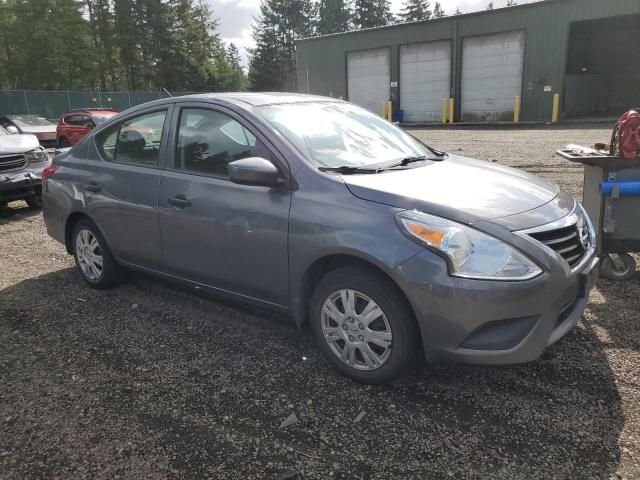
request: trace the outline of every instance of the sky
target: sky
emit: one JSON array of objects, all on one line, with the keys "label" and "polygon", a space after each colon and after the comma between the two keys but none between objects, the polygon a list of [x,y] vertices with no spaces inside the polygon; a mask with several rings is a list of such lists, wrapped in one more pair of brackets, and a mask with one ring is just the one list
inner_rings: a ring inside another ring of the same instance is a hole
[{"label": "sky", "polygon": [[[251,34],[251,26],[254,17],[258,15],[260,0],[207,0],[214,10],[214,15],[219,21],[218,31],[222,39],[227,43],[232,42],[239,48],[246,67],[247,61],[246,49],[255,46]],[[453,14],[458,6],[464,14],[485,9],[490,0],[440,0],[442,6],[447,14]],[[391,0],[392,10],[396,13],[402,9],[403,0]],[[507,0],[493,0],[496,8],[505,6]],[[520,3],[528,3],[536,0],[520,0]]]}]

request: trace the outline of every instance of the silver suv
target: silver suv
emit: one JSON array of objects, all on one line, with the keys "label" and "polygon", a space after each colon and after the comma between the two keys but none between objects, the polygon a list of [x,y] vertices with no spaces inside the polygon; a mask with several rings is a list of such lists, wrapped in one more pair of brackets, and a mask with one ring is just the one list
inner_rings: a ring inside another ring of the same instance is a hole
[{"label": "silver suv", "polygon": [[40,208],[42,204],[41,199],[41,172],[50,165],[50,159],[48,154],[39,144],[38,137],[28,134],[12,134],[0,126],[0,206],[15,200],[25,200],[31,208]]},{"label": "silver suv", "polygon": [[594,230],[582,207],[569,195],[544,180],[521,171],[447,154],[420,142],[401,129],[352,104],[328,98],[287,94],[245,94],[181,96],[134,107],[95,129],[70,151],[55,158],[44,179],[44,215],[49,235],[63,243],[76,260],[80,274],[94,288],[110,288],[122,280],[124,269],[134,269],[179,281],[192,286],[290,313],[297,324],[308,322],[322,352],[339,371],[362,383],[383,383],[396,379],[422,351],[428,360],[448,359],[481,364],[508,364],[532,361],[575,326],[587,303],[596,263]]}]

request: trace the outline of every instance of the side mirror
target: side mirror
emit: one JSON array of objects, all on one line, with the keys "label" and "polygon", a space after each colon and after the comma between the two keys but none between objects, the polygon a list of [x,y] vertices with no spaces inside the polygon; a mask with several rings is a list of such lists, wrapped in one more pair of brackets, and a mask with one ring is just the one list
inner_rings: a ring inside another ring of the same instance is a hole
[{"label": "side mirror", "polygon": [[230,180],[234,183],[245,185],[262,186],[273,186],[277,184],[280,177],[279,172],[275,165],[271,161],[258,157],[252,157],[234,161],[228,164],[228,169]]},{"label": "side mirror", "polygon": [[11,134],[19,134],[19,131],[17,127],[13,125],[10,125],[6,127],[7,132]]}]

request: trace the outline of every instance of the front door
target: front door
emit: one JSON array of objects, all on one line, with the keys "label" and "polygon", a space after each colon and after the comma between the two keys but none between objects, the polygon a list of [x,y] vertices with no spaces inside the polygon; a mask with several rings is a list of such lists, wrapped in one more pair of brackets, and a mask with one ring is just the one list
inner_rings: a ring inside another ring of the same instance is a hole
[{"label": "front door", "polygon": [[182,107],[175,117],[172,142],[159,192],[159,214],[163,251],[164,266],[168,274],[194,281],[223,290],[283,306],[288,305],[288,219],[291,197],[290,189],[233,184],[228,177],[227,168],[228,162],[249,157],[263,157],[271,160],[282,168],[263,137],[232,112],[221,109],[200,108],[195,105]]}]

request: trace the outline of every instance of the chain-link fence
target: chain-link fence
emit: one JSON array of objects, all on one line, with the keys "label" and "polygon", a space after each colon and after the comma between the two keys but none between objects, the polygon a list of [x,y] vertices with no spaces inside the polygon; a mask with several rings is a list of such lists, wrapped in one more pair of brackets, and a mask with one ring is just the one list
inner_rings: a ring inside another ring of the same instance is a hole
[{"label": "chain-link fence", "polygon": [[[71,91],[40,91],[18,90],[2,90],[0,94],[0,115],[17,114],[35,114],[55,121],[60,115],[73,109],[82,108],[110,108],[120,111],[139,104],[154,100],[168,97],[168,93],[162,92],[93,92]],[[196,92],[172,92],[173,97]]]}]

